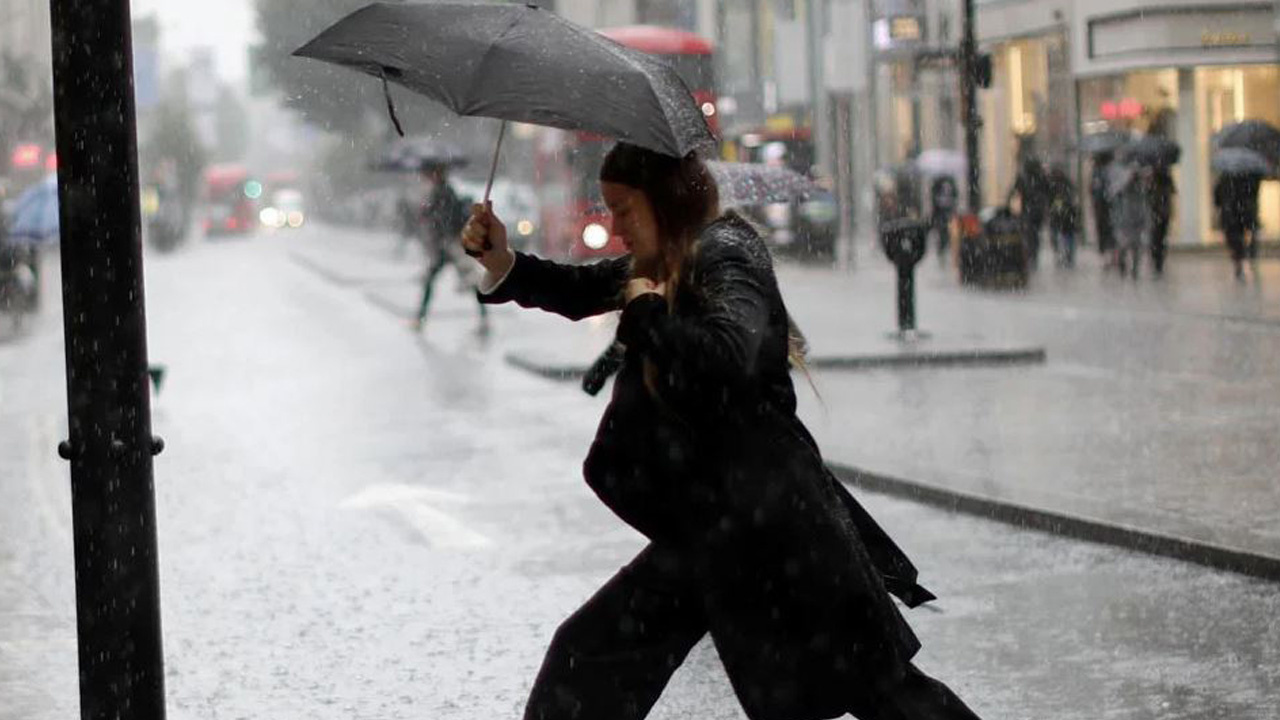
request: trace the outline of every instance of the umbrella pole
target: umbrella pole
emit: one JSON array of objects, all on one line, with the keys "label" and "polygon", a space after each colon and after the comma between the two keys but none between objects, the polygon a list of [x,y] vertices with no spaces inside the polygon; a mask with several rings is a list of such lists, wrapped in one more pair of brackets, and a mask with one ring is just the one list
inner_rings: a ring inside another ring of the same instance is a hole
[{"label": "umbrella pole", "polygon": [[500,156],[500,152],[504,137],[507,125],[507,121],[503,120],[501,124],[499,133],[493,156],[491,168],[486,185],[483,202],[486,207],[488,206],[490,195]]}]

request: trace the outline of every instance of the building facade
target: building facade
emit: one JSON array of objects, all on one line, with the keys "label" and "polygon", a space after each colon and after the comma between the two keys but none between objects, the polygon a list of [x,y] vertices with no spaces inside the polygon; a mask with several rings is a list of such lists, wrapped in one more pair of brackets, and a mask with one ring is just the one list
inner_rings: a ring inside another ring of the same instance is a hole
[{"label": "building facade", "polygon": [[[995,83],[983,94],[985,177],[988,201],[997,202],[1012,182],[1018,148],[1027,144],[1047,160],[1074,164],[1081,177],[1087,177],[1089,160],[1073,153],[1081,136],[1110,128],[1163,134],[1180,144],[1183,153],[1174,173],[1177,196],[1171,243],[1193,245],[1220,242],[1210,194],[1214,177],[1209,165],[1213,135],[1225,125],[1242,119],[1261,119],[1280,126],[1280,58],[1277,54],[1276,9],[1272,3],[1213,0],[1073,0],[989,0],[978,5],[978,38],[995,59]],[[1264,182],[1259,205],[1264,237],[1280,237],[1280,182]]]}]

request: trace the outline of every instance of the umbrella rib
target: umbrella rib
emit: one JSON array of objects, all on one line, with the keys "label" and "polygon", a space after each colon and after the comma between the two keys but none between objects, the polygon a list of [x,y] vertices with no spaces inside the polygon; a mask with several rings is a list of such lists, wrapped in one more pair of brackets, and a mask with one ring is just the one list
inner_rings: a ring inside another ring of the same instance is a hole
[{"label": "umbrella rib", "polygon": [[[520,22],[520,18],[517,14],[509,22],[507,26],[488,46],[476,67],[474,77],[484,77],[483,70],[489,62],[495,48],[505,39],[510,36],[511,32]],[[460,115],[470,114],[475,100],[469,95],[462,105]],[[468,89],[474,91],[476,86],[472,83]]]}]

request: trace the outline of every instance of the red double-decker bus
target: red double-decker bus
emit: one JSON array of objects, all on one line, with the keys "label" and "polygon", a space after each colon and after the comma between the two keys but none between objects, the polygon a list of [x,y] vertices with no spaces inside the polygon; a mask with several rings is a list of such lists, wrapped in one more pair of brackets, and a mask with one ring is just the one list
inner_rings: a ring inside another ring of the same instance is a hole
[{"label": "red double-decker bus", "polygon": [[[549,257],[577,260],[621,255],[625,252],[619,239],[610,235],[608,216],[599,193],[598,171],[611,140],[586,133],[541,129],[535,159],[542,223],[542,253]],[[713,133],[719,132],[713,66],[714,47],[708,40],[690,32],[669,28],[642,25],[605,29],[598,32],[623,45],[659,57],[670,63],[686,84],[707,118]]]}]

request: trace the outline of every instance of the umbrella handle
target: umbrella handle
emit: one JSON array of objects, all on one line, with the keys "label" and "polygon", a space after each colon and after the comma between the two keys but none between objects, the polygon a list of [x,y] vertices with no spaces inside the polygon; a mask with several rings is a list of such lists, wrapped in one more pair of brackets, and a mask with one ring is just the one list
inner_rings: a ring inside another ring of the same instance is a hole
[{"label": "umbrella handle", "polygon": [[503,120],[501,124],[499,133],[493,156],[491,167],[485,190],[483,202],[487,207],[490,197],[490,195],[496,172],[499,160],[501,147],[503,142],[507,125],[507,121]]},{"label": "umbrella handle", "polygon": [[[484,207],[488,208],[492,186],[493,184],[500,156],[500,152],[504,137],[507,125],[507,121],[503,120],[501,124],[497,141],[494,152],[490,171],[486,185],[483,200]],[[468,250],[467,254],[473,257],[479,257],[481,253],[478,253]],[[487,239],[484,246],[485,251],[492,249],[491,244]]]}]

